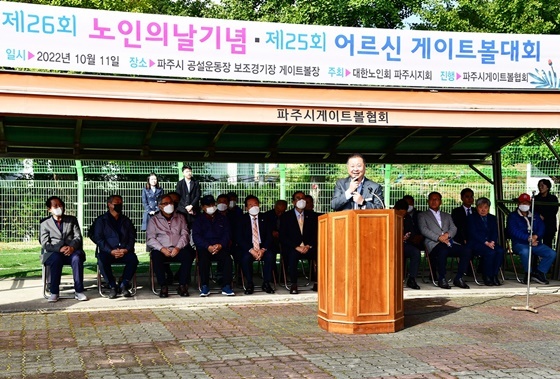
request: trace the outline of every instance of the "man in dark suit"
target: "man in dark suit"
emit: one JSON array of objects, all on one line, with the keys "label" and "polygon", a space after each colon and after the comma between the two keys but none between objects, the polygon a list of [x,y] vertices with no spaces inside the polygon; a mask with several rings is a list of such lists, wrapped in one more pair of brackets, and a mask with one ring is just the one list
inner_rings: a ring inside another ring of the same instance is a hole
[{"label": "man in dark suit", "polygon": [[245,199],[245,207],[248,212],[239,219],[239,224],[236,230],[237,234],[236,240],[238,244],[241,255],[241,264],[246,283],[245,288],[245,294],[251,294],[254,292],[253,273],[253,261],[263,261],[264,265],[263,270],[263,279],[262,290],[268,293],[275,293],[270,283],[273,281],[273,268],[276,255],[271,248],[272,244],[272,226],[268,221],[264,214],[260,212],[260,201],[256,196],[248,195]]},{"label": "man in dark suit", "polygon": [[469,188],[464,188],[460,194],[462,202],[462,205],[458,207],[453,209],[451,213],[452,217],[454,223],[457,228],[457,233],[454,240],[462,245],[467,245],[468,235],[468,226],[467,217],[473,214],[476,210],[471,206],[474,202],[474,192]]},{"label": "man in dark suit", "polygon": [[331,207],[336,211],[355,209],[380,209],[384,208],[382,200],[383,192],[382,187],[378,184],[366,178],[365,177],[366,164],[362,154],[353,154],[347,160],[348,177],[337,181],[331,203]]},{"label": "man in dark suit", "polygon": [[453,241],[457,231],[450,214],[440,211],[441,201],[441,194],[437,192],[431,192],[428,197],[428,202],[429,210],[422,212],[418,216],[418,225],[421,232],[425,238],[426,249],[430,256],[437,262],[438,278],[438,286],[445,289],[450,289],[446,279],[446,269],[447,257],[459,257],[458,271],[452,283],[458,287],[468,289],[469,287],[462,278],[468,267],[471,256],[471,250]]},{"label": "man in dark suit", "polygon": [[65,208],[64,202],[58,196],[52,196],[47,199],[46,204],[48,210],[52,216],[44,219],[40,225],[40,241],[42,249],[41,262],[46,266],[50,266],[50,290],[51,294],[48,299],[49,302],[56,302],[59,298],[59,290],[63,265],[68,264],[72,266],[75,294],[75,299],[79,301],[89,300],[84,293],[83,274],[84,276],[83,263],[86,258],[83,249],[83,241],[81,232],[76,217],[64,214]]},{"label": "man in dark suit", "polygon": [[301,191],[297,191],[292,196],[293,209],[283,214],[280,223],[280,231],[279,235],[282,247],[283,257],[288,260],[288,270],[291,283],[290,294],[298,294],[297,277],[297,264],[299,259],[309,259],[311,265],[311,261],[317,258],[318,220],[316,214],[309,214],[304,211],[306,205],[305,198],[305,194]]},{"label": "man in dark suit", "polygon": [[483,257],[483,281],[486,286],[497,286],[501,285],[498,274],[504,258],[504,250],[498,243],[498,225],[496,216],[489,213],[489,209],[491,204],[489,199],[483,197],[476,200],[476,206],[477,212],[475,212],[467,218],[468,224],[468,240],[467,245],[471,250],[474,255]]},{"label": "man in dark suit", "polygon": [[185,215],[189,227],[191,226],[194,219],[194,215],[198,212],[199,202],[201,195],[200,183],[192,178],[192,167],[189,165],[183,165],[182,170],[184,178],[176,183],[176,191],[180,196],[180,202],[177,211]]},{"label": "man in dark suit", "polygon": [[[108,211],[96,219],[94,226],[94,234],[92,240],[98,246],[97,254],[98,262],[104,277],[110,288],[109,298],[114,300],[120,292],[125,297],[133,296],[129,289],[131,283],[139,262],[135,252],[136,231],[132,222],[126,215],[122,214],[123,208],[123,198],[119,195],[110,195],[107,200]],[[112,269],[112,263],[120,263],[125,265],[122,282],[118,288]]]}]

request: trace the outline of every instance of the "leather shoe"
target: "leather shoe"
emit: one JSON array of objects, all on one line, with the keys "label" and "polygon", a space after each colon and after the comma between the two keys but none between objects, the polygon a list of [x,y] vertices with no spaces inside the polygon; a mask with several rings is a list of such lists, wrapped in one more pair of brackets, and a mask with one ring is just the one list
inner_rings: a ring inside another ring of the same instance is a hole
[{"label": "leather shoe", "polygon": [[421,289],[420,288],[420,287],[417,283],[415,279],[416,278],[408,278],[407,283],[406,281],[406,286],[409,288],[417,290]]},{"label": "leather shoe", "polygon": [[502,284],[499,279],[498,276],[494,276],[493,279],[494,286],[501,286]]},{"label": "leather shoe", "polygon": [[483,281],[486,286],[494,286],[495,284],[494,285],[494,280],[489,277],[485,276],[483,276]]},{"label": "leather shoe", "polygon": [[245,289],[244,294],[249,295],[254,293],[254,285],[252,284],[248,284]]},{"label": "leather shoe", "polygon": [[168,287],[166,286],[162,286],[160,290],[159,297],[162,298],[167,298],[169,296],[168,293]]},{"label": "leather shoe", "polygon": [[463,278],[458,278],[453,281],[454,286],[459,287],[465,289],[469,289],[470,287],[464,282]]},{"label": "leather shoe", "polygon": [[187,297],[189,296],[188,289],[187,285],[180,285],[177,289],[177,293],[182,297]]},{"label": "leather shoe", "polygon": [[273,288],[271,287],[270,283],[266,282],[263,282],[262,286],[262,290],[267,293],[271,294],[275,292]]},{"label": "leather shoe", "polygon": [[297,284],[292,284],[290,288],[290,294],[299,294],[298,288]]},{"label": "leather shoe", "polygon": [[438,280],[438,286],[443,289],[449,289],[451,288],[447,282],[448,281],[444,279],[442,280]]}]

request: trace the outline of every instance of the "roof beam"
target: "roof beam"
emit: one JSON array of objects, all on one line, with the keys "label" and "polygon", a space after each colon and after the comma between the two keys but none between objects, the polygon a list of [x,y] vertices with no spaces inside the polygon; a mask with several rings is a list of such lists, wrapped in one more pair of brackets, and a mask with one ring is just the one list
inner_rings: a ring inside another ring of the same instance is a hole
[{"label": "roof beam", "polygon": [[215,148],[217,143],[221,137],[222,135],[226,130],[229,125],[230,124],[223,124],[220,129],[216,134],[213,139],[210,145],[208,146],[204,155],[204,158],[207,158],[213,155],[214,155],[216,148]]},{"label": "roof beam", "polygon": [[83,121],[82,119],[76,119],[75,127],[74,132],[74,140],[73,155],[79,155],[81,150],[81,137],[82,133]]},{"label": "roof beam", "polygon": [[142,147],[141,156],[145,156],[149,154],[151,140],[156,129],[158,124],[158,122],[154,121],[155,122],[151,122],[145,135]]}]

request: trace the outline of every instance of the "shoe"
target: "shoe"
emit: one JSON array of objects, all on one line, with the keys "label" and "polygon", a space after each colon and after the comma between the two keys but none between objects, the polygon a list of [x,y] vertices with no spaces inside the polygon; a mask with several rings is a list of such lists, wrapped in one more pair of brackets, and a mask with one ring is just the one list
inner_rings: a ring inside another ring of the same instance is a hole
[{"label": "shoe", "polygon": [[316,292],[318,291],[318,287],[317,283],[314,283],[312,289],[312,291]]},{"label": "shoe", "polygon": [[168,287],[166,286],[162,286],[160,290],[159,297],[162,298],[167,298],[169,296],[168,291]]},{"label": "shoe", "polygon": [[209,296],[209,289],[208,285],[202,285],[200,292],[200,297],[205,297]]},{"label": "shoe", "polygon": [[263,282],[262,286],[262,290],[267,293],[270,294],[274,293],[275,292],[271,285],[267,282]]},{"label": "shoe", "polygon": [[499,279],[498,276],[494,276],[493,279],[494,286],[501,286],[502,284]]},{"label": "shoe", "polygon": [[84,293],[80,292],[76,292],[75,295],[75,299],[79,301],[87,301],[88,299],[86,295]]},{"label": "shoe", "polygon": [[469,289],[470,287],[464,282],[463,278],[454,279],[453,283],[455,285],[453,286],[459,287],[465,289]]},{"label": "shoe", "polygon": [[129,288],[129,285],[122,283],[119,287],[120,291],[119,291],[123,296],[124,297],[131,297],[133,296],[132,293]]},{"label": "shoe", "polygon": [[420,288],[420,287],[417,283],[415,279],[416,278],[408,278],[407,283],[406,281],[406,286],[409,288],[417,290],[421,289]]},{"label": "shoe", "polygon": [[494,280],[489,277],[485,276],[483,276],[483,281],[484,285],[489,286],[494,286],[495,284],[494,285]]},{"label": "shoe", "polygon": [[57,294],[52,294],[48,297],[47,301],[53,303],[58,301],[59,299],[59,295]]},{"label": "shoe", "polygon": [[254,285],[252,283],[247,285],[245,290],[244,293],[244,294],[249,295],[254,293]]},{"label": "shoe", "polygon": [[231,288],[231,286],[229,285],[225,285],[222,289],[222,295],[229,296],[234,296],[235,294]]},{"label": "shoe", "polygon": [[297,284],[292,284],[290,288],[290,294],[299,294],[298,288]]},{"label": "shoe", "polygon": [[118,293],[117,288],[115,287],[111,287],[110,290],[110,292],[108,296],[109,299],[115,299],[117,297]]},{"label": "shoe", "polygon": [[438,287],[442,288],[443,289],[449,289],[451,288],[448,283],[447,280],[443,279],[444,280],[438,280]]},{"label": "shoe", "polygon": [[540,284],[549,284],[549,282],[546,278],[545,274],[537,270],[531,274],[531,279],[536,282]]},{"label": "shoe", "polygon": [[177,293],[182,297],[188,297],[189,295],[188,289],[187,285],[180,285],[177,289]]}]

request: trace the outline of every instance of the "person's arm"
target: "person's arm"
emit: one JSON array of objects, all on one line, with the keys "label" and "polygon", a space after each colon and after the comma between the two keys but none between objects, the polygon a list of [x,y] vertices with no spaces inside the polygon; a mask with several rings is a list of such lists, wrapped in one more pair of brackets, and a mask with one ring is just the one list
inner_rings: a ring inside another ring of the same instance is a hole
[{"label": "person's arm", "polygon": [[45,251],[54,252],[59,252],[61,247],[64,245],[64,241],[61,239],[51,237],[51,228],[46,224],[49,222],[53,222],[49,217],[40,224],[40,240],[41,246]]},{"label": "person's arm", "polygon": [[205,251],[205,253],[210,245],[204,234],[204,224],[207,221],[202,218],[207,217],[203,214],[199,214],[195,219],[193,223],[192,232],[194,244],[199,251]]},{"label": "person's arm", "polygon": [[127,250],[127,252],[135,252],[136,230],[132,222],[129,218],[125,216],[126,217],[123,223],[124,232],[126,233],[125,244],[126,245],[122,247]]},{"label": "person's arm", "polygon": [[508,215],[507,222],[507,230],[511,238],[514,242],[528,241],[529,236],[528,229],[527,225],[523,217],[518,216],[517,211],[514,211]]},{"label": "person's arm", "polygon": [[335,185],[334,193],[331,202],[331,208],[336,211],[343,210],[347,203],[351,201],[352,197],[348,198],[346,196],[344,185],[345,179],[340,179],[342,180],[337,181]]},{"label": "person's arm", "polygon": [[189,235],[187,225],[184,217],[179,214],[176,213],[173,218],[173,223],[175,223],[177,228],[179,229],[180,235],[179,239],[175,247],[179,249],[179,250],[185,247],[189,242]]},{"label": "person's arm", "polygon": [[66,245],[70,246],[75,250],[81,250],[83,245],[83,240],[80,228],[78,222],[77,218],[72,216],[72,217],[68,218],[71,223],[72,233],[71,239],[66,242]]},{"label": "person's arm", "polygon": [[419,214],[418,217],[418,226],[421,233],[426,239],[436,242],[439,242],[439,238],[441,234],[441,230],[436,231],[431,229],[429,219],[433,215],[427,213],[431,211],[427,211]]},{"label": "person's arm", "polygon": [[142,190],[142,202],[145,212],[150,212],[151,210],[149,203],[149,200],[147,191],[144,187]]},{"label": "person's arm", "polygon": [[149,219],[146,234],[146,245],[149,250],[157,250],[161,251],[163,245],[159,242],[157,238],[158,232],[157,219],[157,215]]},{"label": "person's arm", "polygon": [[382,202],[383,196],[383,188],[379,184],[369,181],[363,184],[365,187],[362,192],[364,193],[363,197],[369,199],[366,203],[366,209],[383,209],[384,207]]},{"label": "person's arm", "polygon": [[[105,221],[103,216],[98,217],[94,223],[94,239],[97,246],[100,251],[104,253],[111,253],[114,247],[109,244],[106,234],[105,227]],[[111,229],[107,232],[113,232]]]}]

